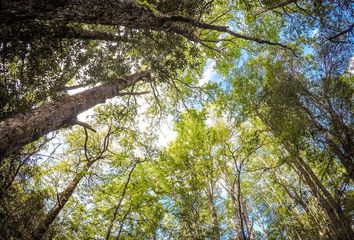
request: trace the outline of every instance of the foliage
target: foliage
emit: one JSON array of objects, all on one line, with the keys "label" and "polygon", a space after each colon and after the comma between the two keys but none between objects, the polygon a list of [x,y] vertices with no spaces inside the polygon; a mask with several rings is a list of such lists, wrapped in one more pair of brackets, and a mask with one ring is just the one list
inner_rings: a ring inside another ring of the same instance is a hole
[{"label": "foliage", "polygon": [[[115,98],[97,106],[85,122],[60,129],[12,153],[0,162],[0,239],[7,239],[306,239],[353,239],[354,198],[353,185],[354,178],[353,73],[353,4],[349,1],[223,1],[144,1],[83,1],[75,1],[14,1],[5,4],[0,17],[0,123],[31,113],[33,109],[53,102],[60,104],[71,89],[86,88],[87,93],[94,87],[143,70],[151,71],[153,80],[131,86]],[[173,126],[168,141],[160,134],[166,122]],[[53,119],[62,113],[53,111]],[[17,8],[20,3],[24,10]]]}]

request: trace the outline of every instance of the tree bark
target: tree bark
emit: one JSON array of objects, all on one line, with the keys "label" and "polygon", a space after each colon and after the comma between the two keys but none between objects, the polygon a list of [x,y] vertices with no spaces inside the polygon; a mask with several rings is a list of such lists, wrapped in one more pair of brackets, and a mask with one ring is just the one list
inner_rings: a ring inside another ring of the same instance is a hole
[{"label": "tree bark", "polygon": [[91,30],[87,30],[79,28],[71,27],[64,24],[51,24],[51,25],[39,22],[32,23],[23,23],[13,24],[9,27],[4,26],[0,27],[1,31],[0,36],[0,41],[21,41],[30,42],[36,39],[72,39],[91,40],[95,40],[117,42],[129,42],[128,38],[116,35],[113,33]]},{"label": "tree bark", "polygon": [[173,33],[183,36],[191,41],[205,45],[202,40],[192,32],[196,28],[215,31],[229,34],[237,38],[264,44],[278,46],[293,51],[290,47],[280,43],[270,41],[253,36],[243,34],[232,31],[226,26],[222,26],[204,23],[189,17],[190,16],[171,15],[165,14],[160,12],[151,5],[145,1],[135,0],[61,0],[57,1],[51,0],[47,1],[41,0],[31,0],[27,1],[21,0],[3,2],[0,12],[0,26],[0,32],[11,32],[11,24],[16,24],[26,22],[34,23],[37,20],[42,20],[49,21],[53,23],[73,23],[98,24],[112,26],[122,26],[132,29],[155,30]]},{"label": "tree bark", "polygon": [[90,166],[87,166],[84,170],[77,174],[74,179],[70,181],[70,182],[62,193],[59,194],[57,203],[54,205],[44,219],[32,233],[30,238],[27,239],[39,240],[42,239],[48,230],[51,225],[55,220],[75,190],[77,186],[81,180],[85,175],[86,171],[88,170]]},{"label": "tree bark", "polygon": [[208,199],[208,203],[211,213],[212,230],[213,234],[212,239],[216,240],[220,240],[221,235],[220,232],[220,228],[218,218],[217,210],[215,204],[213,191],[213,187],[211,187],[205,191]]},{"label": "tree bark", "polygon": [[139,1],[129,0],[107,0],[103,1],[99,0],[62,0],[58,1],[52,0],[47,1],[43,0],[16,0],[12,1],[2,1],[2,8],[0,18],[0,22],[8,25],[25,21],[44,20],[50,20],[62,22],[71,22],[91,24],[96,24],[122,26],[139,29],[154,28],[159,28],[163,23],[156,17],[152,11],[144,6],[138,4]]},{"label": "tree bark", "polygon": [[102,85],[71,96],[67,96],[60,100],[55,102],[46,104],[25,114],[18,115],[12,118],[6,119],[0,123],[0,159],[2,159],[12,152],[27,144],[39,139],[41,137],[50,132],[75,124],[76,116],[100,103],[104,103],[107,99],[112,98],[120,94],[120,91],[143,79],[150,79],[150,72],[139,72],[126,77],[121,78],[114,82]]},{"label": "tree bark", "polygon": [[[316,199],[319,205],[324,212],[328,216],[329,225],[334,234],[338,240],[346,240],[354,239],[354,233],[351,227],[351,221],[349,217],[345,215],[343,211],[340,206],[337,206],[334,199],[312,170],[302,158],[294,147],[287,141],[283,140],[282,144],[286,150],[292,158],[292,162],[297,170],[301,173],[301,177],[306,184],[309,188],[312,194]],[[269,127],[272,132],[276,134],[276,132],[273,127],[271,123],[258,111],[256,111],[257,115],[266,126]]]}]

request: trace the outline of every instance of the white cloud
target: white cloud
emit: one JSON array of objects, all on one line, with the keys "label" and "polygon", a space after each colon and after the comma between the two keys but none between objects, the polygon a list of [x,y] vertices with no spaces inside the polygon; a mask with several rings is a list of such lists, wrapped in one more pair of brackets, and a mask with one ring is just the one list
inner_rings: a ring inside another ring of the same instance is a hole
[{"label": "white cloud", "polygon": [[[94,108],[92,108],[88,109],[88,110],[81,113],[77,116],[77,119],[82,122],[87,122],[94,113]],[[95,107],[97,107],[96,105]]]},{"label": "white cloud", "polygon": [[69,95],[73,95],[84,91],[88,89],[90,87],[81,87],[79,88],[78,88],[70,90],[67,91]]}]

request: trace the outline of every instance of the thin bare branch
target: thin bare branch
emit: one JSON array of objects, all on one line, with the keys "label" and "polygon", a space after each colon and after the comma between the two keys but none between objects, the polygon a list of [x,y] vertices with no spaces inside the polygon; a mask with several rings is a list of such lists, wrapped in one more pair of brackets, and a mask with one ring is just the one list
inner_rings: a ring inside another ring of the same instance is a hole
[{"label": "thin bare branch", "polygon": [[340,32],[327,38],[328,40],[333,41],[337,38],[350,32],[354,29],[354,21],[349,27],[344,30],[343,30]]},{"label": "thin bare branch", "polygon": [[96,133],[98,132],[91,126],[87,123],[77,120],[76,119],[75,124],[83,127],[86,129],[86,128]]},{"label": "thin bare branch", "polygon": [[286,0],[288,1],[280,2],[278,3],[266,8],[260,12],[255,15],[260,15],[265,13],[269,11],[271,11],[277,8],[282,8],[292,3],[297,2],[297,0]]}]

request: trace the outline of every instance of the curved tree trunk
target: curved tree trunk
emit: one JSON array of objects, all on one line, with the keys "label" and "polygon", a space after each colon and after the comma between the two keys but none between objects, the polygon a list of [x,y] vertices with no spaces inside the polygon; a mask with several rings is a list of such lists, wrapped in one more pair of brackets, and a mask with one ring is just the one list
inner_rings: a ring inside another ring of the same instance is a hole
[{"label": "curved tree trunk", "polygon": [[23,146],[36,140],[50,132],[75,124],[77,115],[93,107],[98,104],[103,103],[108,99],[121,95],[120,91],[130,86],[139,81],[147,78],[150,79],[150,72],[139,72],[123,78],[118,79],[117,81],[99,86],[71,96],[67,96],[62,99],[55,102],[46,104],[25,114],[20,114],[12,118],[10,118],[0,122],[0,160],[13,151],[17,150]]}]

